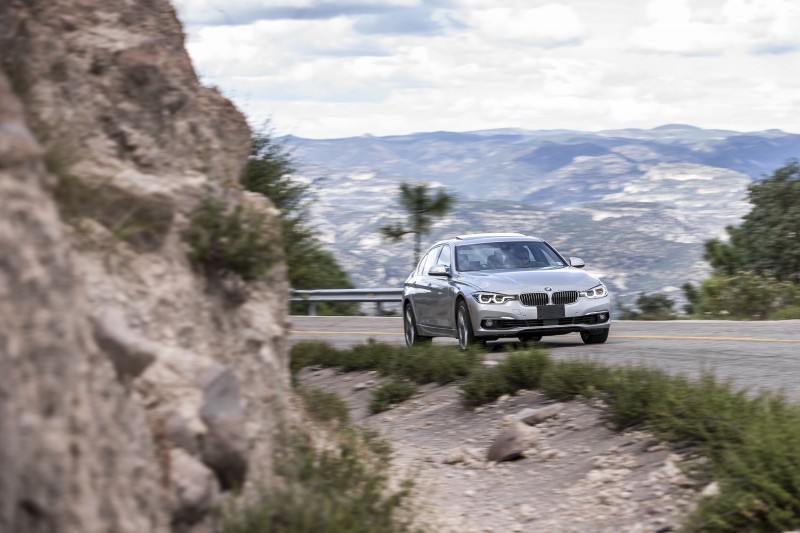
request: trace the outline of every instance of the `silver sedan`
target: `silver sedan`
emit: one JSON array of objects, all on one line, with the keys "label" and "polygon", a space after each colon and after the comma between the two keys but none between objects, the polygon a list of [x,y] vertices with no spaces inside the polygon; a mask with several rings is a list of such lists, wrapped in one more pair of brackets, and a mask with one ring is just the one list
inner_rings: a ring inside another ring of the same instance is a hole
[{"label": "silver sedan", "polygon": [[482,234],[461,236],[438,242],[428,250],[404,284],[403,309],[405,342],[408,346],[428,342],[434,337],[456,337],[462,350],[474,343],[517,336],[522,342],[537,341],[544,336],[578,332],[585,344],[602,343],[607,340],[611,323],[611,300],[608,290],[600,280],[581,270],[585,265],[580,258],[572,257],[567,260],[546,242],[541,239],[520,234]]}]

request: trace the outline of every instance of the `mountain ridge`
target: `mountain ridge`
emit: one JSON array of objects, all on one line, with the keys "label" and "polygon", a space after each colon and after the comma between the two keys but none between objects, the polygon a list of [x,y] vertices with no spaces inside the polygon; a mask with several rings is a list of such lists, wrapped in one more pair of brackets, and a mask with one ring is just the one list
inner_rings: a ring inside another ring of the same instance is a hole
[{"label": "mountain ridge", "polygon": [[[488,231],[519,231],[543,237],[569,256],[584,254],[590,269],[600,272],[622,301],[631,302],[639,292],[664,292],[681,301],[680,284],[700,282],[710,271],[702,258],[704,240],[725,237],[724,226],[738,223],[748,211],[747,186],[800,155],[800,135],[776,130],[753,132],[702,128],[683,124],[667,124],[651,129],[627,129],[598,131],[501,129],[464,132],[426,132],[404,135],[313,140],[296,137],[284,138],[299,163],[297,178],[311,183],[316,199],[310,213],[322,236],[358,286],[397,286],[411,268],[410,245],[383,242],[377,231],[381,224],[405,217],[396,200],[398,186],[402,181],[421,182],[450,191],[458,199],[453,213],[435,223],[424,245],[455,234]],[[663,257],[668,248],[681,260]],[[399,267],[394,256],[406,254]]]}]

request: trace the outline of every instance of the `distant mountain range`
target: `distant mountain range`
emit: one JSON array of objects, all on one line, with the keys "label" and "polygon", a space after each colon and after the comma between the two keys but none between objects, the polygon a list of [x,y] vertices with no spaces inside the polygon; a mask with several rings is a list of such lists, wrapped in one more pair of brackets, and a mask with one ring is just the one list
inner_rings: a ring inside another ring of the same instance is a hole
[{"label": "distant mountain range", "polygon": [[746,199],[747,185],[782,166],[789,158],[800,157],[800,135],[774,130],[747,132],[703,129],[688,125],[672,124],[654,128],[595,131],[498,129],[467,132],[438,132],[382,137],[368,136],[318,140],[284,137],[300,167],[298,179],[311,181],[317,197],[311,212],[322,236],[358,287],[399,286],[412,266],[412,242],[395,244],[382,241],[377,227],[405,215],[396,202],[398,184],[404,181],[427,182],[446,189],[459,198],[453,213],[436,223],[424,244],[457,234],[490,231],[517,231],[545,238],[565,255],[583,257],[588,270],[602,277],[621,301],[630,304],[639,292],[664,292],[680,301],[680,284],[700,281],[710,272],[702,257],[704,240],[725,235],[724,226],[737,223],[750,210]]}]

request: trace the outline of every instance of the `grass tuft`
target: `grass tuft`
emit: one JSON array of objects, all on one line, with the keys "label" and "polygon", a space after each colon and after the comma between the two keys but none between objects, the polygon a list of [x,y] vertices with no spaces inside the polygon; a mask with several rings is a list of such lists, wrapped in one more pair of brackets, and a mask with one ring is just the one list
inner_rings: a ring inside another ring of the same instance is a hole
[{"label": "grass tuft", "polygon": [[222,533],[317,533],[355,532],[360,533],[402,533],[412,531],[409,520],[411,516],[408,499],[413,483],[408,480],[392,485],[387,472],[392,450],[390,444],[374,431],[351,425],[346,403],[335,394],[315,389],[299,388],[306,412],[313,421],[322,423],[326,429],[326,442],[324,446],[315,446],[308,435],[284,430],[276,448],[274,465],[281,481],[269,487],[262,486],[256,498],[245,503],[237,498],[222,510]]},{"label": "grass tuft", "polygon": [[353,430],[343,433],[339,445],[333,448],[320,450],[313,447],[307,438],[296,436],[286,438],[280,447],[275,464],[283,481],[281,489],[262,489],[258,500],[246,506],[229,506],[223,514],[223,533],[298,533],[302,532],[337,533],[345,532],[364,533],[397,533],[411,531],[411,527],[402,515],[411,487],[411,482],[404,482],[398,490],[390,488],[385,466],[388,461],[388,446],[375,446],[374,439],[369,444],[360,432]]},{"label": "grass tuft", "polygon": [[337,349],[324,342],[302,341],[296,344],[291,351],[291,368],[294,374],[305,366],[316,365],[340,368],[345,371],[355,371],[376,370],[385,376],[397,376],[420,384],[429,383],[447,384],[467,376],[479,362],[482,356],[478,350],[463,352],[452,346],[436,346],[416,347],[412,349],[376,342],[370,339],[367,343],[343,350]]},{"label": "grass tuft", "polygon": [[586,359],[587,360],[566,360],[554,362],[546,368],[541,378],[540,389],[549,397],[564,401],[579,397],[590,398],[597,396],[599,391],[603,389],[605,384],[609,378],[611,371],[608,367],[598,362]]},{"label": "grass tuft", "polygon": [[350,421],[349,413],[349,409],[346,403],[336,394],[320,390],[301,387],[297,390],[303,400],[306,411],[314,421],[325,424],[337,424],[341,426],[347,425]]},{"label": "grass tuft", "polygon": [[223,195],[215,195],[209,192],[202,199],[191,215],[189,228],[186,233],[185,238],[190,247],[189,260],[210,279],[221,280],[233,275],[246,282],[253,281],[265,276],[276,260],[279,254],[277,246],[270,238],[264,215],[240,205],[231,205]]},{"label": "grass tuft", "polygon": [[369,405],[370,413],[375,414],[388,410],[392,404],[404,402],[417,392],[417,386],[406,381],[392,380],[385,383],[373,390],[372,397]]},{"label": "grass tuft", "polygon": [[462,403],[468,407],[475,407],[495,400],[505,394],[511,394],[521,389],[533,389],[539,386],[545,370],[552,364],[548,354],[540,348],[533,347],[523,351],[510,353],[505,359],[494,366],[486,368],[479,368],[472,372],[461,386],[461,393]]}]

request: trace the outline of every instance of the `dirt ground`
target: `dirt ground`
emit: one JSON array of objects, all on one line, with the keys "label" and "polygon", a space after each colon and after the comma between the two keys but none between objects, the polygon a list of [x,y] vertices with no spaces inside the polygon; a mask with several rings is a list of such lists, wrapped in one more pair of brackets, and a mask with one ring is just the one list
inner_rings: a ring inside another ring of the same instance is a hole
[{"label": "dirt ground", "polygon": [[457,386],[424,385],[413,398],[383,413],[369,416],[368,407],[372,388],[381,382],[376,372],[340,373],[332,369],[313,367],[301,371],[300,380],[303,385],[336,393],[349,404],[354,421],[363,426],[376,429],[394,445],[394,470],[415,481],[416,523],[431,532],[661,532],[677,530],[699,497],[695,482],[686,477],[692,465],[704,461],[690,452],[678,453],[642,431],[614,432],[604,420],[605,407],[601,403],[567,402],[559,414],[534,426],[535,442],[520,459],[498,463],[486,461],[486,453],[496,436],[525,408],[539,408],[553,403],[537,392],[525,391],[472,411],[460,406]]}]

